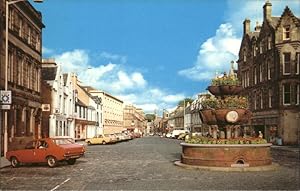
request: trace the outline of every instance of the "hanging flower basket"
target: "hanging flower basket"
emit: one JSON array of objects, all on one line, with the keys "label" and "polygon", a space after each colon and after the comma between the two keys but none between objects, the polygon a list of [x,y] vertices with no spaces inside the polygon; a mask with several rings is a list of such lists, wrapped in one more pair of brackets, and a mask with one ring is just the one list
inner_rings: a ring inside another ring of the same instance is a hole
[{"label": "hanging flower basket", "polygon": [[221,94],[226,95],[238,95],[242,90],[242,86],[236,85],[223,85],[219,86]]},{"label": "hanging flower basket", "polygon": [[226,120],[226,114],[231,110],[227,109],[216,109],[215,111],[215,115],[218,123],[224,123],[228,122]]},{"label": "hanging flower basket", "polygon": [[213,125],[217,124],[217,120],[216,119],[214,110],[210,109],[204,109],[200,111],[200,115],[201,119],[204,124]]},{"label": "hanging flower basket", "polygon": [[214,96],[219,96],[223,94],[220,92],[220,90],[219,86],[208,86],[208,88],[207,88],[211,94],[216,95]]},{"label": "hanging flower basket", "polygon": [[247,123],[248,123],[250,119],[252,114],[251,113],[249,110],[240,108],[239,109],[235,109],[236,113],[237,112],[239,116],[239,118],[238,122],[242,124]]}]

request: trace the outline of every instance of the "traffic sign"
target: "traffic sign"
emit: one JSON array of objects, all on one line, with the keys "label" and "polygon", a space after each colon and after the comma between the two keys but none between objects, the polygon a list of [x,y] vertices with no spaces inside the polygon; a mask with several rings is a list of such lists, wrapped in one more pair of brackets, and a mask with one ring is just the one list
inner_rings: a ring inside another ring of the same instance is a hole
[{"label": "traffic sign", "polygon": [[12,104],[12,98],[10,89],[9,91],[0,90],[0,104],[4,105],[8,105]]}]

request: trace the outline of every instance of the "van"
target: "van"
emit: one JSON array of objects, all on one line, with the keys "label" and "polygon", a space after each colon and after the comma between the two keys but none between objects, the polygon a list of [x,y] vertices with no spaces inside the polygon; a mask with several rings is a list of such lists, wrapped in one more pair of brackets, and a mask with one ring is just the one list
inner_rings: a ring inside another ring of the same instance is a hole
[{"label": "van", "polygon": [[179,135],[185,133],[189,133],[189,131],[187,130],[180,129],[182,130],[173,130],[171,134],[172,139],[173,138],[176,138],[177,139]]}]

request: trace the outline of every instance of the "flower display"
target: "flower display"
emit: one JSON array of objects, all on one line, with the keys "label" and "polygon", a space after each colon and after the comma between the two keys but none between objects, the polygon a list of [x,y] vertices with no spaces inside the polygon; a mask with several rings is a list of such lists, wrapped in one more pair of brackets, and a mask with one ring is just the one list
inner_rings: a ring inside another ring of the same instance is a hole
[{"label": "flower display", "polygon": [[187,140],[186,139],[186,143],[197,144],[264,144],[268,142],[265,139],[261,138],[241,138],[223,139],[217,139],[206,137],[198,136],[196,136],[191,138]]},{"label": "flower display", "polygon": [[224,75],[220,77],[220,76],[213,79],[212,78],[211,85],[214,86],[230,85],[238,85],[236,86],[240,85],[240,81],[238,79],[236,75],[231,75],[227,76],[225,72]]}]

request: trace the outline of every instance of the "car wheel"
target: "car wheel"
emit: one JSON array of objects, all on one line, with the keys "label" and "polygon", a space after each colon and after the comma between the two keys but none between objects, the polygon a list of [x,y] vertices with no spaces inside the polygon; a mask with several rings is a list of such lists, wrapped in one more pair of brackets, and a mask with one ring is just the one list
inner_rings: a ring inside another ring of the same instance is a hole
[{"label": "car wheel", "polygon": [[15,168],[19,166],[20,163],[19,162],[16,157],[12,157],[11,160],[11,166]]},{"label": "car wheel", "polygon": [[74,165],[76,161],[76,159],[70,159],[66,161],[68,162],[67,163],[70,165]]},{"label": "car wheel", "polygon": [[48,156],[47,158],[47,162],[48,166],[52,168],[56,166],[57,162],[55,157],[51,156]]},{"label": "car wheel", "polygon": [[107,143],[104,141],[101,143],[104,145]]},{"label": "car wheel", "polygon": [[89,141],[86,143],[89,145],[91,145],[91,142]]}]

